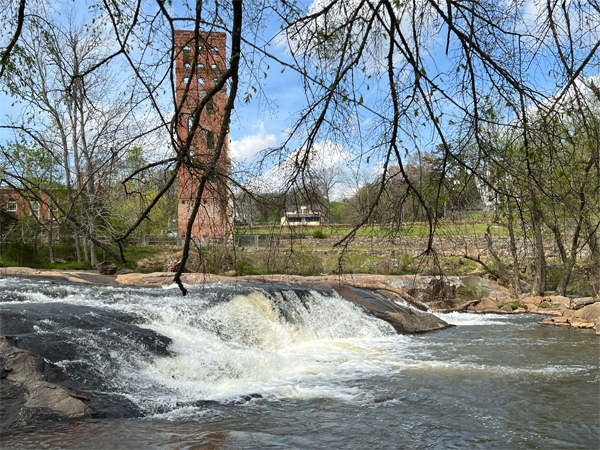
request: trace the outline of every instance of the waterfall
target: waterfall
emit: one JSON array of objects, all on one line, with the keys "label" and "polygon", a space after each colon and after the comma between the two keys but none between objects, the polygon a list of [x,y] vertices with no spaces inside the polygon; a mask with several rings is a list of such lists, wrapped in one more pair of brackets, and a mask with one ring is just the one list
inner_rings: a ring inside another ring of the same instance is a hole
[{"label": "waterfall", "polygon": [[60,285],[16,279],[0,280],[0,311],[3,323],[12,324],[5,333],[16,336],[15,345],[31,348],[64,371],[79,389],[91,395],[125,399],[144,415],[172,410],[201,401],[233,402],[249,394],[265,399],[331,397],[348,398],[358,395],[355,389],[340,385],[339,381],[360,370],[360,366],[372,366],[370,343],[396,337],[390,325],[366,314],[357,306],[346,301],[333,291],[321,291],[283,286],[227,285],[190,286],[188,295],[184,297],[175,288],[120,288],[74,285]]}]

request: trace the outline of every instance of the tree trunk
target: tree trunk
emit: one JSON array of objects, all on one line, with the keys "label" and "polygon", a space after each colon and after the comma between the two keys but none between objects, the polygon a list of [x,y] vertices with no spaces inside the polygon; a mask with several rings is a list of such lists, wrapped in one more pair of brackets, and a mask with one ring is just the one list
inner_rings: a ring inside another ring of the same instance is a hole
[{"label": "tree trunk", "polygon": [[54,264],[53,247],[53,219],[51,215],[50,216],[50,221],[48,231],[48,242],[49,256],[50,264]]},{"label": "tree trunk", "polygon": [[546,287],[546,264],[542,231],[542,217],[537,205],[534,205],[531,214],[534,236],[534,274],[532,291],[532,295],[537,296],[542,296]]},{"label": "tree trunk", "polygon": [[514,231],[514,220],[513,216],[514,212],[512,201],[508,198],[508,206],[509,214],[507,226],[508,227],[509,235],[510,250],[512,255],[513,263],[513,271],[512,275],[513,279],[512,283],[514,287],[516,293],[519,294],[522,292],[520,280],[520,267],[516,242]]}]

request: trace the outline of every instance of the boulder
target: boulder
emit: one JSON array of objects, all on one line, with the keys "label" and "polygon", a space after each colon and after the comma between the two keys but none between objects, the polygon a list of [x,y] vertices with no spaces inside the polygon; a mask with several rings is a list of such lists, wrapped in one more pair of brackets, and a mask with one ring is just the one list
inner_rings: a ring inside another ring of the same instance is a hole
[{"label": "boulder", "polygon": [[394,312],[372,313],[377,317],[389,322],[399,334],[411,334],[432,331],[447,328],[449,324],[430,313],[423,313],[409,308],[402,312]]},{"label": "boulder", "polygon": [[553,305],[551,306],[558,306],[563,305],[567,308],[571,308],[571,299],[568,297],[554,295],[547,298],[545,299],[548,301]]},{"label": "boulder", "polygon": [[479,303],[475,307],[475,312],[484,313],[490,312],[497,313],[501,312],[501,310],[498,306],[498,302],[496,300],[489,297],[483,297]]},{"label": "boulder", "polygon": [[425,313],[397,303],[375,292],[343,285],[332,285],[335,289],[342,297],[351,302],[361,306],[369,313],[374,316],[390,323],[399,334],[411,334],[443,329],[452,326],[441,319],[430,313]]},{"label": "boulder", "polygon": [[589,329],[594,329],[596,334],[600,334],[600,302],[597,302],[577,310],[564,310],[562,315],[545,319],[538,323],[565,326],[570,326],[574,328]]},{"label": "boulder", "polygon": [[526,304],[530,304],[539,305],[542,303],[547,301],[547,299],[541,296],[527,296],[522,299],[522,302]]},{"label": "boulder", "polygon": [[54,263],[59,264],[67,264],[67,261],[63,259],[59,258],[54,258]]},{"label": "boulder", "polygon": [[117,265],[110,261],[104,261],[102,262],[97,264],[97,268],[100,274],[105,275],[115,275],[118,269]]},{"label": "boulder", "polygon": [[577,310],[571,310],[564,314],[569,318],[571,323],[575,322],[590,323],[596,324],[600,319],[600,302],[596,302],[596,303],[589,305]]},{"label": "boulder", "polygon": [[590,304],[592,304],[598,301],[600,301],[592,297],[582,297],[578,298],[574,298],[571,303],[573,309],[579,309]]},{"label": "boulder", "polygon": [[92,411],[88,406],[85,397],[70,393],[57,385],[44,381],[44,376],[37,369],[37,363],[34,357],[30,352],[14,347],[8,343],[5,336],[0,336],[0,390],[2,402],[0,402],[1,434],[5,434],[17,429],[36,425],[43,422],[72,418],[79,418],[90,415]]}]

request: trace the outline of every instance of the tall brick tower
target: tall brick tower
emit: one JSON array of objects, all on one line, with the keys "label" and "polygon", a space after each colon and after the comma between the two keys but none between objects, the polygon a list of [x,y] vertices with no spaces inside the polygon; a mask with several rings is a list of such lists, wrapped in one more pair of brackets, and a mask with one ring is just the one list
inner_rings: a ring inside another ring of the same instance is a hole
[{"label": "tall brick tower", "polygon": [[[191,130],[194,111],[199,103],[226,70],[226,34],[218,32],[200,33],[198,41],[195,40],[193,31],[175,30],[176,60],[176,92],[178,105],[182,105],[177,130],[179,142],[185,142]],[[228,185],[223,177],[217,177],[206,184],[196,219],[193,224],[192,237],[199,239],[227,237],[231,231],[232,216],[229,204]],[[223,121],[223,113],[227,100],[227,90],[223,87],[203,109],[198,126],[193,137],[190,152],[200,167],[212,159]],[[180,238],[185,237],[198,186],[203,172],[202,168],[192,169],[183,166],[178,173],[178,233]],[[218,171],[222,174],[229,174],[230,164],[228,146],[229,139],[227,135],[218,164]],[[195,48],[199,49],[195,74],[193,70]],[[189,90],[184,102],[184,92],[189,85]]]}]

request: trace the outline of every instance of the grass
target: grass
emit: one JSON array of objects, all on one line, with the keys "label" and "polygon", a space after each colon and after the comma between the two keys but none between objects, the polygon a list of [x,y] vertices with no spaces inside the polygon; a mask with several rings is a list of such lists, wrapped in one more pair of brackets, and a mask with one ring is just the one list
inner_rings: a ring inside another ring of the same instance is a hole
[{"label": "grass", "polygon": [[[311,236],[320,239],[345,236],[353,231],[353,226],[346,224],[315,227],[289,227],[273,226],[243,227],[237,227],[235,233],[239,235],[275,235],[299,238],[304,238]],[[480,221],[465,223],[448,222],[440,221],[435,230],[443,236],[471,236],[475,235],[482,236],[486,233],[490,232],[495,235],[507,236],[509,231],[504,227],[495,225],[488,229],[488,225]],[[383,227],[379,225],[364,226],[357,230],[355,237],[372,237],[405,236],[409,237],[428,236],[431,230],[428,223],[405,223],[401,228]]]}]

